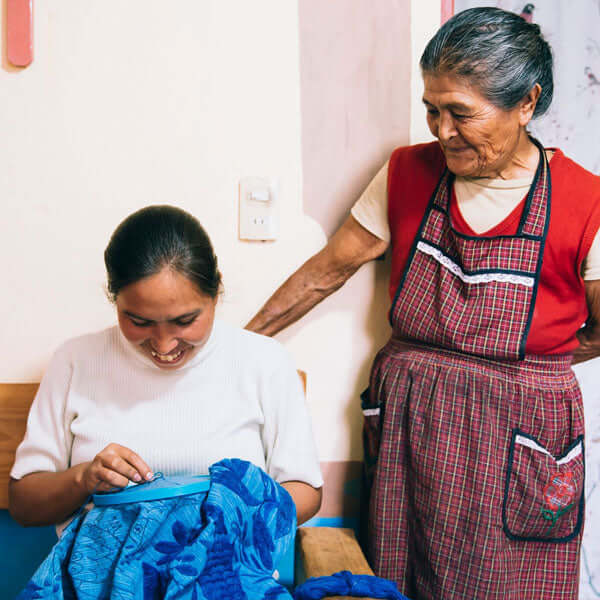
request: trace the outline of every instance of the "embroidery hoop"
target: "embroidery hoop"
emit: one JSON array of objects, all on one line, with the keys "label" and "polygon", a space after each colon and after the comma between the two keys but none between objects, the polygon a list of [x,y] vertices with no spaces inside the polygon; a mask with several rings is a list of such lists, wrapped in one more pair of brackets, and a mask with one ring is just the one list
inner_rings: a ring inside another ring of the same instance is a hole
[{"label": "embroidery hoop", "polygon": [[94,493],[92,498],[95,506],[108,506],[157,500],[208,492],[210,485],[210,475],[170,477],[166,478],[161,474],[157,474],[153,480],[132,485],[115,491]]}]

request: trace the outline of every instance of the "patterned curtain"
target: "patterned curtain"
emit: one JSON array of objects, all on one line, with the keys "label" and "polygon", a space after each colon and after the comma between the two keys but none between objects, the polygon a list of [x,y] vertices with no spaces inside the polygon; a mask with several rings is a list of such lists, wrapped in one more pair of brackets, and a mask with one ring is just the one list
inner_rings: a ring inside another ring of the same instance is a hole
[{"label": "patterned curtain", "polygon": [[[600,174],[600,0],[535,0],[531,2],[516,0],[483,1],[477,0],[455,0],[455,12],[478,6],[495,6],[521,14],[525,18],[539,24],[544,35],[552,47],[555,60],[555,86],[553,103],[548,113],[530,126],[532,132],[546,147],[560,147],[565,154],[596,174]],[[580,600],[591,600],[600,597],[600,517],[600,357],[574,367],[584,394],[586,421],[586,516],[581,565]]]}]

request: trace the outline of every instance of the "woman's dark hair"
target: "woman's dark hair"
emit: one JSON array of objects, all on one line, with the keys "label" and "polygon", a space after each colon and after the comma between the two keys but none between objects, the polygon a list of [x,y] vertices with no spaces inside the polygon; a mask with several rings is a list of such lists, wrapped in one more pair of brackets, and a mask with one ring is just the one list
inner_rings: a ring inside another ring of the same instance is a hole
[{"label": "woman's dark hair", "polygon": [[517,14],[492,7],[480,7],[466,10],[455,15],[442,26],[428,44],[420,60],[421,69],[424,74],[451,74],[466,78],[494,105],[503,109],[513,109],[538,82],[542,89],[533,116],[537,117],[548,111],[553,95],[553,60],[550,46],[542,36],[538,25],[528,22]]},{"label": "woman's dark hair", "polygon": [[217,267],[217,261],[209,237],[197,219],[183,210],[176,207],[165,205],[145,207],[129,216],[116,228],[103,255],[107,272],[109,297],[114,301],[123,288],[142,279],[156,274],[166,267],[183,275],[195,284],[201,292],[214,298],[220,293],[221,275]]}]

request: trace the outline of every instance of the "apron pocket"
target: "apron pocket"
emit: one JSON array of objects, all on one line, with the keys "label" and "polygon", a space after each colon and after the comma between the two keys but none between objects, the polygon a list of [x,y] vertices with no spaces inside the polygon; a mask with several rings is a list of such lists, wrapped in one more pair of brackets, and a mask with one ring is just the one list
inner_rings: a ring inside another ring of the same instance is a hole
[{"label": "apron pocket", "polygon": [[526,541],[567,542],[577,536],[582,528],[584,503],[584,451],[583,436],[578,436],[561,457],[556,458],[535,439],[519,430],[514,428],[509,453],[503,507],[503,526],[505,533],[510,539]]},{"label": "apron pocket", "polygon": [[363,433],[364,461],[367,474],[369,480],[376,463],[378,455],[381,433],[381,421],[382,415],[381,406],[372,402],[369,387],[360,394],[363,417]]}]

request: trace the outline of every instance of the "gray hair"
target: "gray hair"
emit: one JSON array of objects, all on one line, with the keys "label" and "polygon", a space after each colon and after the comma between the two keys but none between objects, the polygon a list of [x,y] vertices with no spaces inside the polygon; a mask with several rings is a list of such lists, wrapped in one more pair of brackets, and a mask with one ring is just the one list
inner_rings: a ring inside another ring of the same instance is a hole
[{"label": "gray hair", "polygon": [[466,78],[494,105],[505,110],[515,108],[538,82],[542,90],[532,117],[539,117],[547,111],[552,101],[553,93],[553,61],[551,48],[543,37],[537,24],[530,23],[516,14],[493,7],[481,7],[462,11],[446,22],[429,42],[419,62],[424,74],[451,74]]}]

